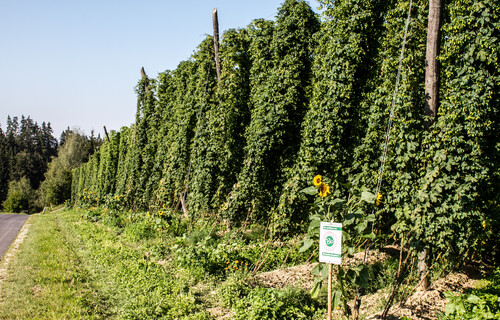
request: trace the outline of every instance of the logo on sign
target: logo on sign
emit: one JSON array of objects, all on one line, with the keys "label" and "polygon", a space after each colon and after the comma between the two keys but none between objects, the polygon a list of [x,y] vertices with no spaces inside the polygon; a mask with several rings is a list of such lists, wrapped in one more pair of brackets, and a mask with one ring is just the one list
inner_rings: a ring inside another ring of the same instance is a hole
[{"label": "logo on sign", "polygon": [[328,247],[332,247],[334,245],[335,241],[333,237],[331,236],[327,236],[325,240],[325,242]]},{"label": "logo on sign", "polygon": [[325,234],[323,237],[323,248],[328,251],[334,251],[337,246],[337,237],[333,232],[329,231],[325,233]]}]

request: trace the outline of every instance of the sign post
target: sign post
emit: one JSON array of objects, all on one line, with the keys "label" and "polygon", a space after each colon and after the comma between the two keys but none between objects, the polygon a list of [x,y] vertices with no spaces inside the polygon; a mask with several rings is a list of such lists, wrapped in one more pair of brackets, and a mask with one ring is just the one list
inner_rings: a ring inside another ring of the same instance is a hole
[{"label": "sign post", "polygon": [[332,308],[332,264],[341,265],[341,255],[342,233],[342,223],[320,222],[320,236],[319,261],[325,263],[329,263],[328,276],[328,313],[327,320],[331,320]]}]

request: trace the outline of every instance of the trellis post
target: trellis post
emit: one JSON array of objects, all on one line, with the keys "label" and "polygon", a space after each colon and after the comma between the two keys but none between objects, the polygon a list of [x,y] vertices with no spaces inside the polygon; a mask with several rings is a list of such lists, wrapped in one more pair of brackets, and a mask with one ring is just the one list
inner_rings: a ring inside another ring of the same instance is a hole
[{"label": "trellis post", "polygon": [[218,21],[217,8],[214,8],[212,13],[213,23],[213,31],[214,49],[216,68],[217,78],[218,84],[220,81],[220,74],[221,74],[220,70],[219,49],[219,26]]}]

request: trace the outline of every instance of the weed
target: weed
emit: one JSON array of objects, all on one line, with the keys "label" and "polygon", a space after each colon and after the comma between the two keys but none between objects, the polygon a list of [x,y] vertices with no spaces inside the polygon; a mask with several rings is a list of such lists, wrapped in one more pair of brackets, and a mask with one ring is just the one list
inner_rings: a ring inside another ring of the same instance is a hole
[{"label": "weed", "polygon": [[217,294],[221,301],[223,306],[229,308],[233,306],[235,302],[248,295],[250,290],[250,286],[247,275],[243,273],[233,273],[227,277],[227,280],[222,283],[217,290]]},{"label": "weed", "polygon": [[273,288],[264,288],[258,287],[251,290],[246,297],[237,300],[233,307],[235,314],[235,319],[255,320],[274,319],[309,319],[318,318],[324,316],[325,310],[320,308],[315,300],[311,298],[310,294],[302,289],[286,288],[282,290],[278,290]]},{"label": "weed", "polygon": [[490,277],[490,283],[483,287],[470,290],[462,294],[456,295],[450,292],[446,292],[445,296],[448,301],[445,307],[445,314],[443,319],[448,319],[452,320],[457,319],[500,319],[500,268],[497,268]]}]

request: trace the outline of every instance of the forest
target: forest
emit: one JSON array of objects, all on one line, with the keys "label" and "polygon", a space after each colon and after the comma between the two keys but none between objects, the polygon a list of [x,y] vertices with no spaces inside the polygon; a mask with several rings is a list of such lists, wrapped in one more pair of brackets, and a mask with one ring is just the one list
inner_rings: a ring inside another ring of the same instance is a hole
[{"label": "forest", "polygon": [[58,139],[54,137],[50,122],[42,122],[41,126],[31,118],[23,115],[20,120],[17,116],[8,116],[5,131],[0,128],[0,204],[4,211],[11,212],[21,212],[32,213],[41,211],[45,207],[60,204],[71,198],[71,170],[86,162],[88,158],[101,145],[101,137],[94,137],[93,131],[89,138],[78,130],[66,129]]}]

